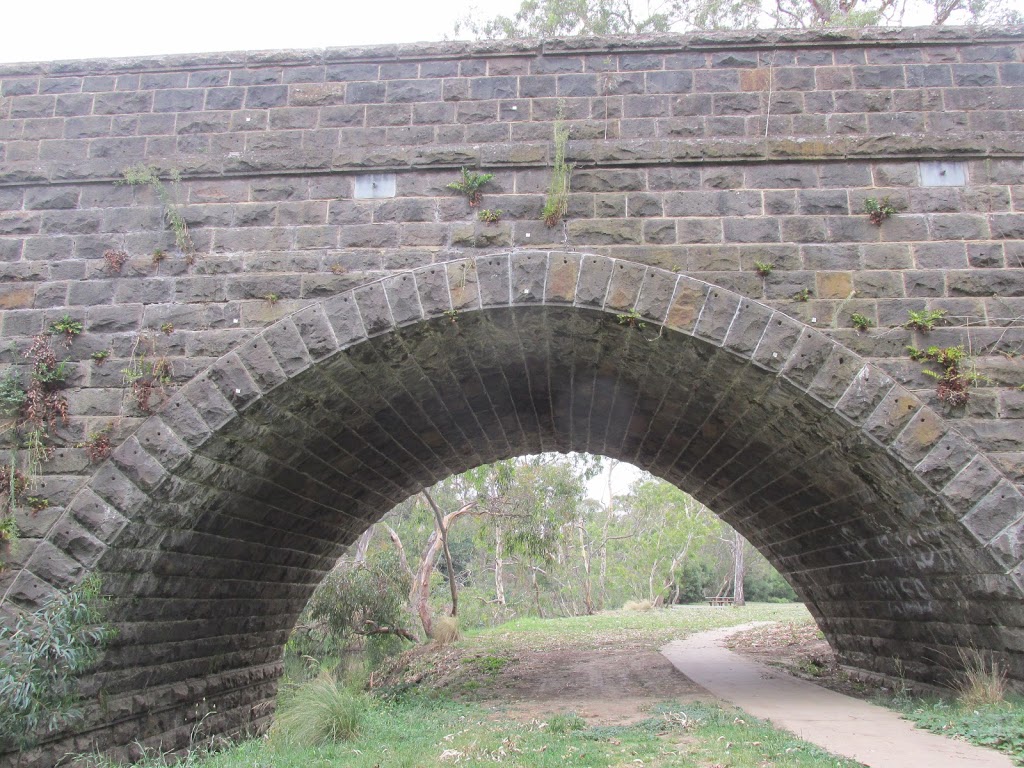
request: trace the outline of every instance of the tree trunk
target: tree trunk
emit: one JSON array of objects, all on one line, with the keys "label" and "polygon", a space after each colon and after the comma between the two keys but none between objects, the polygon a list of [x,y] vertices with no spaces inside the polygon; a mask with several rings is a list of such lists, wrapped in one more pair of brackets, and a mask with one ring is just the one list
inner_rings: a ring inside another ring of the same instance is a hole
[{"label": "tree trunk", "polygon": [[416,578],[408,562],[404,547],[398,534],[386,523],[380,523],[385,527],[395,547],[399,557],[400,564],[405,573],[412,579]]},{"label": "tree trunk", "polygon": [[499,520],[495,525],[495,565],[494,572],[497,603],[504,608],[506,601],[504,582],[503,543],[503,529]]},{"label": "tree trunk", "polygon": [[590,557],[585,538],[585,531],[582,523],[578,525],[581,553],[583,561],[584,571],[584,604],[587,615],[593,615],[594,611],[593,594]]},{"label": "tree trunk", "polygon": [[366,562],[367,552],[375,532],[376,525],[371,525],[360,537],[357,541],[355,552],[354,567],[360,567],[364,566]]},{"label": "tree trunk", "polygon": [[[436,564],[437,559],[443,548],[442,536],[439,531],[447,531],[453,521],[476,506],[476,502],[471,502],[441,518],[435,525],[435,530],[431,534],[424,549],[419,566],[414,577],[409,600],[411,607],[419,617],[427,638],[432,636],[432,619],[429,606],[429,598],[430,576]],[[453,576],[453,570],[449,565],[449,574]]]},{"label": "tree trunk", "polygon": [[734,552],[733,589],[734,605],[739,606],[745,605],[744,588],[745,566],[745,554],[744,549],[745,541],[738,531],[734,532],[734,540],[733,544]]},{"label": "tree trunk", "polygon": [[450,615],[456,618],[457,612],[458,594],[454,568],[448,544],[448,524],[428,491],[425,488],[422,492],[433,512],[442,547],[445,557],[452,603]]}]

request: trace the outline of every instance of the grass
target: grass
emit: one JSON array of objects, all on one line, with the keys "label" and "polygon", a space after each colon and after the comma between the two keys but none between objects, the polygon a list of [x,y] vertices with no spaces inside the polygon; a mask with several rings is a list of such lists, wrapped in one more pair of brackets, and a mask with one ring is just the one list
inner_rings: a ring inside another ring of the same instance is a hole
[{"label": "grass", "polygon": [[366,695],[347,688],[336,680],[330,673],[325,672],[315,679],[299,685],[283,704],[276,720],[272,735],[290,744],[315,747],[335,742],[352,740],[359,731],[360,725],[370,705]]},{"label": "grass", "polygon": [[825,765],[852,768],[859,764],[838,758],[734,709],[702,704],[665,704],[648,719],[631,726],[591,727],[573,713],[556,714],[544,721],[525,723],[493,719],[491,713],[478,706],[415,697],[394,703],[378,702],[367,711],[360,731],[352,740],[304,748],[285,742],[253,740],[222,752],[188,759],[189,768],[326,768],[343,765],[347,768],[414,768],[453,765],[478,765],[498,763],[535,768],[563,768],[568,765],[595,768],[627,766],[702,768],[715,764],[741,768],[769,765],[790,768],[820,768]]},{"label": "grass", "polygon": [[903,716],[914,722],[917,727],[981,746],[993,748],[1010,755],[1018,765],[1024,765],[1024,701],[1019,698],[1010,698],[1005,703],[971,706],[962,703],[937,700],[905,700],[899,710]]}]

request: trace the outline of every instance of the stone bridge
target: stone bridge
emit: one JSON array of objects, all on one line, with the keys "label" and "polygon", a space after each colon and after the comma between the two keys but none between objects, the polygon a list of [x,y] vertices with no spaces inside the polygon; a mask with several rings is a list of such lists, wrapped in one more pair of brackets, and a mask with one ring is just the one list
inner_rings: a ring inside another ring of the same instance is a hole
[{"label": "stone bridge", "polygon": [[[5,619],[97,573],[119,632],[84,687],[94,703],[76,734],[60,734],[21,763],[41,766],[70,751],[182,748],[191,735],[261,729],[271,716],[283,642],[313,588],[360,531],[419,488],[487,461],[542,451],[588,451],[630,461],[688,490],[744,533],[793,584],[844,661],[858,667],[934,681],[964,644],[990,651],[1024,681],[1024,427],[1024,29],[909,29],[441,44],[223,54],[0,66],[0,318],[4,362],[27,386],[48,340],[67,375],[36,384],[52,410],[10,417],[2,459],[29,476],[30,488],[14,499],[20,544],[6,548],[0,586]],[[550,228],[541,220],[561,121],[570,131],[571,190],[564,219]],[[933,363],[910,360],[909,346],[964,347],[961,371],[985,376],[966,391],[937,391]],[[490,223],[450,188],[462,167],[493,174],[481,207],[503,213]],[[869,221],[864,201],[888,199],[897,212],[878,226]],[[931,331],[908,328],[909,312],[944,311]]]}]

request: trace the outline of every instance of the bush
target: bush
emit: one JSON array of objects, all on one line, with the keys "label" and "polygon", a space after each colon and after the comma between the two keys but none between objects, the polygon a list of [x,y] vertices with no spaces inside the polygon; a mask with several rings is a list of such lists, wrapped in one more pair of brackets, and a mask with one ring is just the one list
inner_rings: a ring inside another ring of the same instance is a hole
[{"label": "bush", "polygon": [[297,746],[314,747],[338,741],[349,740],[357,734],[361,723],[369,707],[369,701],[366,696],[343,686],[328,672],[324,672],[316,679],[298,686],[282,705],[275,722],[273,735]]},{"label": "bush", "polygon": [[402,629],[406,618],[405,604],[410,586],[409,576],[400,566],[397,556],[392,551],[384,551],[370,558],[364,567],[332,572],[310,600],[309,611],[310,619],[322,623],[338,645],[342,646],[354,636],[363,635],[386,628],[394,631]]},{"label": "bush", "polygon": [[20,617],[13,628],[0,627],[0,646],[5,650],[0,659],[0,746],[28,747],[50,732],[75,721],[80,715],[76,675],[88,668],[98,656],[103,644],[111,635],[110,630],[102,626],[102,603],[97,580],[91,579],[66,593],[59,594],[48,601],[37,612]]}]

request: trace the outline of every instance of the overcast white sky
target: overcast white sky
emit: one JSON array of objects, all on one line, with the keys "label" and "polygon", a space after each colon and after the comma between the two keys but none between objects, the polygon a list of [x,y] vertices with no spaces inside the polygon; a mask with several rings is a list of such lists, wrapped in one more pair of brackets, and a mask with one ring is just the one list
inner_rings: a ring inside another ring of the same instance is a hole
[{"label": "overcast white sky", "polygon": [[[323,2],[292,0],[286,2],[203,0],[8,0],[4,5],[4,38],[0,48],[0,63],[177,53],[324,47],[439,40],[452,35],[455,20],[466,15],[470,5],[464,0],[338,0]],[[477,4],[489,16],[513,11],[519,4],[518,0],[480,0]]]}]

